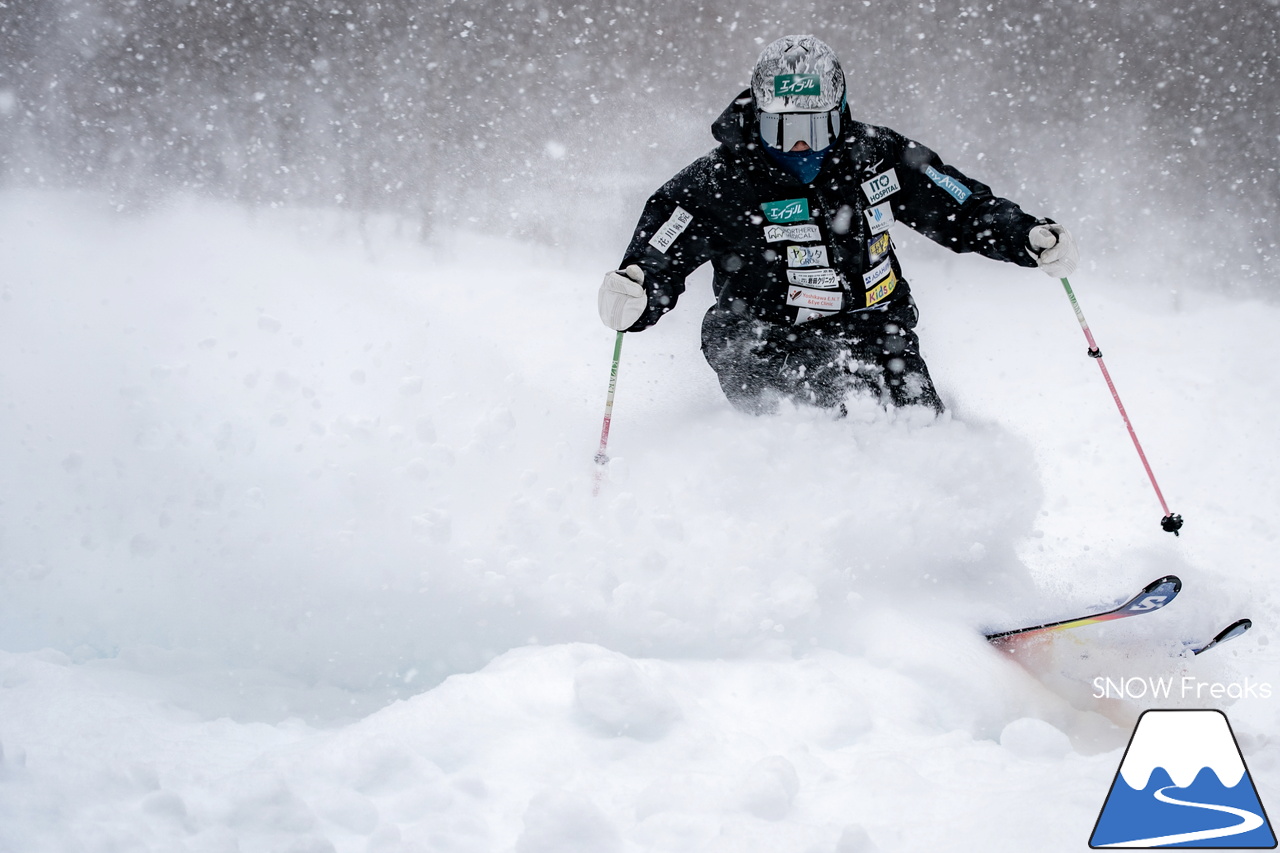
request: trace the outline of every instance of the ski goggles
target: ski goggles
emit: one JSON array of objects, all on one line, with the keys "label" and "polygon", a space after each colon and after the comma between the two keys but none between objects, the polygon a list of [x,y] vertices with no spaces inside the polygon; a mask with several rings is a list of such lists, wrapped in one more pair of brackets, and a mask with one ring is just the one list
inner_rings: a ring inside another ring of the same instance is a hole
[{"label": "ski goggles", "polygon": [[780,113],[758,112],[761,140],[772,148],[785,152],[791,151],[797,142],[805,142],[811,150],[820,151],[828,147],[839,137],[841,108],[837,108],[829,111],[809,113]]}]

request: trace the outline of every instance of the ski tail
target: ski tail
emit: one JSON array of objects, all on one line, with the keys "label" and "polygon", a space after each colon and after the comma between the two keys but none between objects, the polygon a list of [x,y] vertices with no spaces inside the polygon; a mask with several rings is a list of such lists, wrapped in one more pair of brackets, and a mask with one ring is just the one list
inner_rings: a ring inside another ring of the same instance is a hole
[{"label": "ski tail", "polygon": [[996,644],[1016,638],[1020,638],[1078,627],[1153,612],[1166,606],[1174,600],[1183,585],[1177,576],[1170,575],[1158,579],[1148,584],[1136,595],[1112,609],[1079,617],[986,634],[986,639]]},{"label": "ski tail", "polygon": [[1191,648],[1192,655],[1198,655],[1212,648],[1228,641],[1239,637],[1245,633],[1251,628],[1253,623],[1250,619],[1244,618],[1232,623],[1217,634],[1207,643],[1201,646]]}]

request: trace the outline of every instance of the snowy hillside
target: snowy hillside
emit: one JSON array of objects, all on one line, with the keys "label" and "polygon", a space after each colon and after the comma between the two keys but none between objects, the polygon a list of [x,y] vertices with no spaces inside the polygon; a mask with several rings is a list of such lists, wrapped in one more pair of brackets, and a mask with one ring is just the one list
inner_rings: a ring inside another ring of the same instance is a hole
[{"label": "snowy hillside", "polygon": [[[0,851],[517,851],[726,851],[810,852],[1083,850],[1143,701],[1093,699],[1093,678],[1189,675],[1202,682],[1280,682],[1273,561],[1280,524],[1275,424],[1280,405],[1280,308],[1206,295],[1183,268],[1124,283],[1087,263],[1072,281],[1172,509],[1187,519],[1180,539],[1159,531],[1160,509],[1059,285],[1041,274],[950,254],[897,234],[920,309],[922,348],[951,412],[941,420],[857,404],[844,422],[804,409],[756,419],[730,410],[696,347],[710,280],[701,272],[674,313],[623,347],[607,484],[593,500],[590,486],[614,336],[595,317],[595,286],[622,246],[560,249],[443,231],[424,247],[380,219],[359,223],[324,212],[257,213],[195,201],[124,218],[96,198],[8,192],[0,203],[0,715]],[[1074,615],[1172,572],[1185,581],[1181,599],[1154,616],[1078,630],[1024,668],[983,641],[979,630]],[[1227,710],[1264,805],[1280,803],[1280,690],[1268,698],[1189,702]],[[1240,615],[1256,622],[1247,636],[1196,660],[1173,658],[1181,639],[1205,638]]]}]

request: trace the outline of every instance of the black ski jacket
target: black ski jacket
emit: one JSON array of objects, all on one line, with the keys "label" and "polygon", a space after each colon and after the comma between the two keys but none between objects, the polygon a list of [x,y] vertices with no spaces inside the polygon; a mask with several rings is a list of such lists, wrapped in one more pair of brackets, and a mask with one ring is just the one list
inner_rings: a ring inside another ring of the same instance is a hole
[{"label": "black ski jacket", "polygon": [[852,121],[846,107],[840,138],[832,145],[815,180],[806,186],[761,149],[749,89],[734,100],[711,127],[720,145],[679,172],[648,200],[620,268],[633,263],[644,269],[649,306],[628,332],[645,329],[674,307],[684,290],[686,277],[708,260],[713,264],[716,305],[711,309],[774,323],[841,324],[871,311],[914,317],[914,306],[890,237],[890,227],[898,221],[956,252],[973,252],[1030,268],[1037,264],[1026,252],[1028,231],[1040,221],[1022,211],[1014,202],[993,195],[989,187],[944,164],[934,152],[892,130]]}]

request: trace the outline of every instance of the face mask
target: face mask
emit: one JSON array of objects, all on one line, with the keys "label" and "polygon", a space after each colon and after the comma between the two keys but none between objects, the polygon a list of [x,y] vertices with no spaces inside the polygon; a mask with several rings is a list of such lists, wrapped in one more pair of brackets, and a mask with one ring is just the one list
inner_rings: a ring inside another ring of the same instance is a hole
[{"label": "face mask", "polygon": [[812,150],[792,152],[775,150],[771,147],[766,147],[765,151],[778,163],[789,171],[803,183],[809,184],[815,179],[824,161],[827,152],[823,150]]}]

